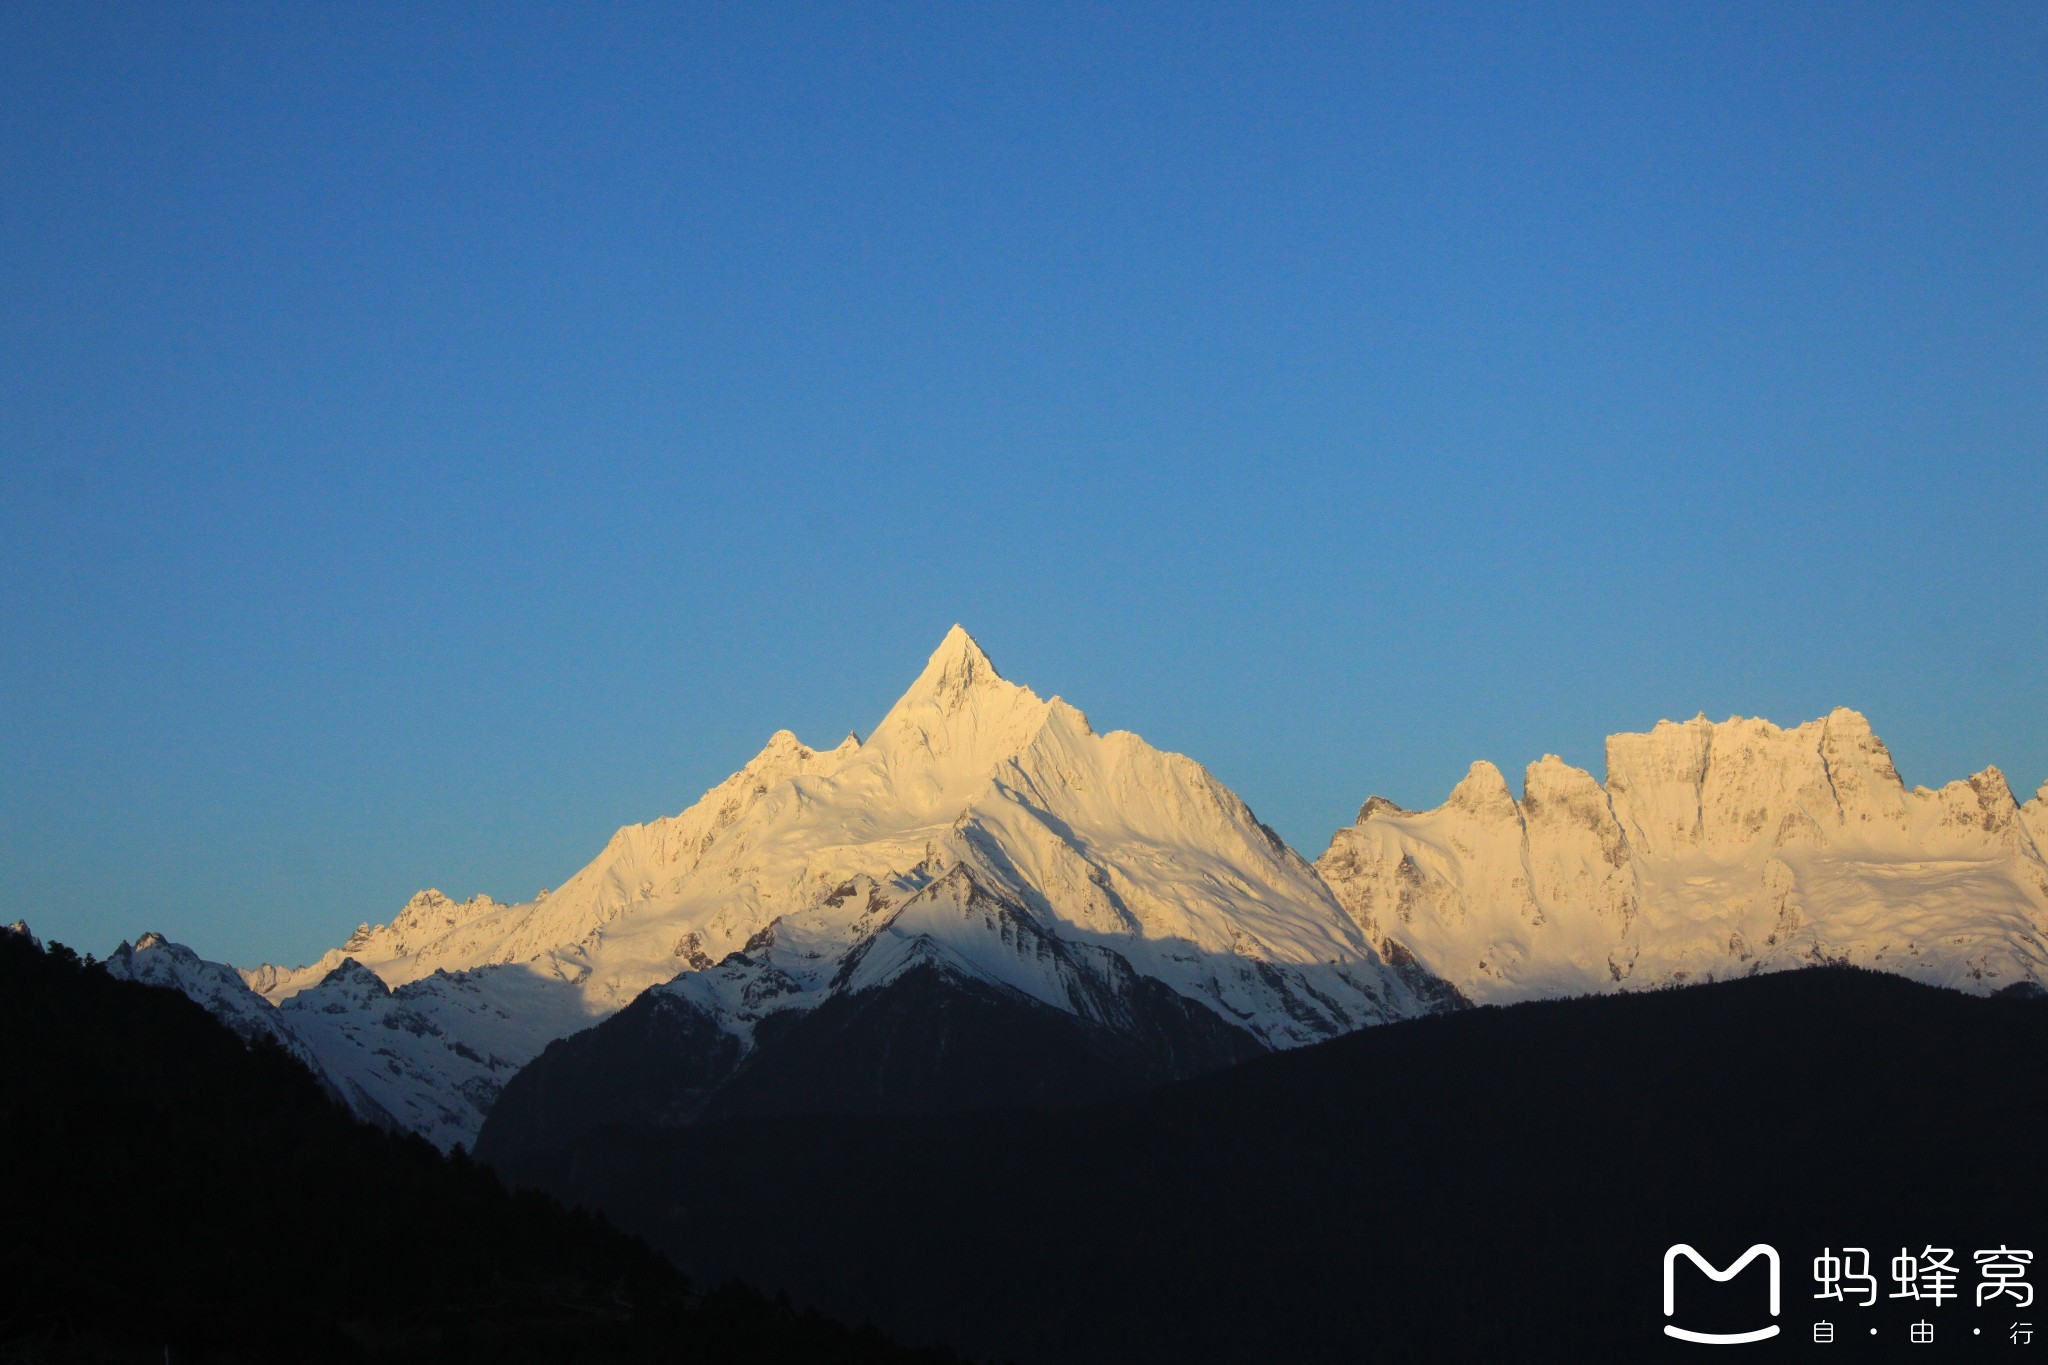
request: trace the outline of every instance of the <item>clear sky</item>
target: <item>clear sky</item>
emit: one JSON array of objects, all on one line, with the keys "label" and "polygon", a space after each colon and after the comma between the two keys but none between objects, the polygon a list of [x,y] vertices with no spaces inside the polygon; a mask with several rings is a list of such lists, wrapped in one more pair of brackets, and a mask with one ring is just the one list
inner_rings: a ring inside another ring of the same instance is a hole
[{"label": "clear sky", "polygon": [[1910,781],[1935,785],[1995,762],[2025,794],[2048,774],[2048,10],[2037,4],[1314,5],[142,6],[5,3],[0,21],[0,913],[97,953],[152,927],[228,961],[305,960],[425,886],[516,899],[566,878],[619,824],[676,812],[786,725],[816,744],[874,723],[957,619],[1011,677],[1205,762],[1309,857],[1370,793],[1431,806],[1478,756],[1510,772],[1548,751],[1601,772],[1602,736],[1704,711],[1798,722],[1845,703],[1868,713]]}]

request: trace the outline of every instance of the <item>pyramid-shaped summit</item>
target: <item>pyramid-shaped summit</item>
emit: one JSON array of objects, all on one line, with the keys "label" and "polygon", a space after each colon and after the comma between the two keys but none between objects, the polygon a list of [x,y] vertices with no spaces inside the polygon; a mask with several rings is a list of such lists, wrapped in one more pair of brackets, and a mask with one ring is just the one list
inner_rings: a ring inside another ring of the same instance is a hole
[{"label": "pyramid-shaped summit", "polygon": [[[397,921],[352,938],[347,951],[436,1021],[440,1034],[420,1037],[407,1070],[424,1075],[464,1049],[521,1064],[551,1038],[599,1022],[658,987],[663,1009],[686,1016],[707,1056],[751,1057],[762,1019],[828,1019],[871,1004],[899,982],[938,980],[1045,1016],[1051,1029],[1165,1030],[1194,1055],[1224,1061],[1237,1048],[1289,1047],[1430,1007],[1434,982],[1391,970],[1306,861],[1275,839],[1238,797],[1190,758],[1156,750],[1128,731],[1097,735],[1079,710],[1003,678],[971,635],[956,624],[867,739],[816,751],[785,731],[681,814],[618,830],[598,857],[543,900],[516,905],[438,900],[431,922]],[[470,1141],[496,1097],[493,1084],[444,1096],[416,1084],[412,1095],[376,1097],[401,1117],[440,1106],[417,1126],[444,1141]],[[248,974],[276,1002],[325,977],[339,952],[306,969]]]},{"label": "pyramid-shaped summit", "polygon": [[966,694],[980,684],[998,683],[1014,688],[1002,678],[985,652],[964,627],[956,624],[950,628],[928,660],[924,669],[906,692],[906,699],[920,696],[941,697]]}]

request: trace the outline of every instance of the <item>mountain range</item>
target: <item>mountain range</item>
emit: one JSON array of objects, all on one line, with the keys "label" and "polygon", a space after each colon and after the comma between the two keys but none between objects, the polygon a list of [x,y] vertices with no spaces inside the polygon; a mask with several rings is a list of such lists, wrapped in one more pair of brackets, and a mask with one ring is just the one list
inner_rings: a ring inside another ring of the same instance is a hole
[{"label": "mountain range", "polygon": [[1761,720],[1691,721],[1609,739],[1605,783],[1551,756],[1529,766],[1519,799],[1493,764],[1478,763],[1437,810],[1413,813],[1374,797],[1311,865],[1200,764],[1121,731],[1098,735],[1078,709],[1005,680],[958,626],[869,736],[814,750],[786,731],[679,815],[620,829],[593,861],[553,891],[518,905],[421,891],[387,925],[367,926],[308,967],[226,969],[150,934],[114,953],[110,971],[186,991],[242,1033],[276,1038],[364,1118],[484,1152],[555,1146],[604,1121],[684,1122],[812,1108],[878,1112],[1084,1102],[1394,1021],[1482,1004],[1693,983],[1820,964],[1858,964],[1980,994],[2039,991],[2048,979],[2048,788],[2022,806],[1996,768],[1936,790],[1907,789],[1864,718],[1847,709],[1787,730]]},{"label": "mountain range", "polygon": [[1616,734],[1606,741],[1606,783],[1549,755],[1527,767],[1519,800],[1494,764],[1476,762],[1440,808],[1414,813],[1374,797],[1316,862],[1327,883],[1381,953],[1412,955],[1474,1002],[1500,1002],[1656,986],[1827,963],[1862,965],[1978,993],[2048,982],[2048,785],[2022,806],[1995,766],[1936,790],[1905,787],[1885,747],[1860,713],[1840,710],[1787,730],[1761,719],[1662,721],[1647,734]]}]

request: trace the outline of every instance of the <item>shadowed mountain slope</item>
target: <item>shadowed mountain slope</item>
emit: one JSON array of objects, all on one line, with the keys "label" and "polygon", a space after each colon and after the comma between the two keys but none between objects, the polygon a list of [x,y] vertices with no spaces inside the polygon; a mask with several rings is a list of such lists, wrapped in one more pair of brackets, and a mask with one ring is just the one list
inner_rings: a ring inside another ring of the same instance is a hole
[{"label": "shadowed mountain slope", "polygon": [[[1967,1269],[1977,1248],[2048,1248],[2048,1002],[2016,996],[1983,999],[1855,969],[1822,968],[1678,990],[1487,1008],[1376,1028],[1084,1110],[953,1115],[754,1117],[672,1129],[618,1125],[508,1169],[508,1175],[613,1215],[698,1272],[742,1274],[832,1311],[868,1313],[889,1332],[1033,1362],[1639,1359],[1700,1350],[1661,1336],[1660,1256],[1684,1241],[1723,1266],[1756,1241],[1774,1244],[1784,1259],[1784,1334],[1754,1352],[1811,1351],[1811,1323],[1824,1315],[1857,1331],[1858,1359],[1908,1351],[1905,1326],[1929,1309],[1887,1299],[1868,1309],[1816,1302],[1810,1266],[1825,1247],[1870,1247],[1879,1275],[1900,1247],[1948,1246]],[[2015,1314],[1963,1303],[1935,1311],[1944,1333],[2003,1332]],[[1722,1330],[1700,1280],[1687,1286],[1696,1328]]]},{"label": "shadowed mountain slope", "polygon": [[834,996],[812,1010],[772,1014],[756,1026],[753,1050],[743,1053],[711,1018],[678,993],[652,990],[606,1023],[553,1044],[509,1083],[477,1140],[480,1159],[514,1164],[613,1122],[673,1125],[746,1113],[940,1113],[999,1107],[1056,1107],[1106,1099],[1243,1060],[1266,1050],[1255,1039],[1158,982],[1129,973],[1095,1015],[1074,1014],[972,976],[921,963],[873,989]]},{"label": "shadowed mountain slope", "polygon": [[0,1204],[0,1361],[583,1362],[941,1360],[774,1305],[743,1289],[696,1297],[674,1269],[642,1244],[536,1195],[509,1196],[486,1169],[358,1122],[335,1104],[303,1066],[274,1041],[247,1044],[178,992],[121,980],[18,932],[0,933]]}]

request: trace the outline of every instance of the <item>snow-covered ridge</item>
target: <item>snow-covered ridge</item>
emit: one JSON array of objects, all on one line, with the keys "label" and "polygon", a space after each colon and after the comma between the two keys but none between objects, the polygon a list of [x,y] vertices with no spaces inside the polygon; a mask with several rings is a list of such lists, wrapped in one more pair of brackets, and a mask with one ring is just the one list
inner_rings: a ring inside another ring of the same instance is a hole
[{"label": "snow-covered ridge", "polygon": [[277,1042],[321,1074],[317,1059],[283,1020],[277,1009],[247,986],[235,969],[200,958],[194,951],[155,932],[145,932],[132,943],[122,942],[103,964],[111,976],[144,984],[176,989],[202,1005],[246,1041],[262,1037]]},{"label": "snow-covered ridge", "polygon": [[1938,789],[1905,788],[1885,747],[1858,712],[1841,710],[1789,730],[1760,719],[1662,721],[1647,734],[1617,734],[1608,740],[1606,784],[1550,755],[1528,766],[1519,801],[1492,763],[1477,762],[1439,809],[1411,813],[1375,797],[1333,841],[1317,865],[1347,909],[1383,953],[1412,955],[1478,1002],[1703,980],[1824,961],[1849,961],[1975,992],[2048,981],[2048,786],[2022,807],[1996,767]]},{"label": "snow-covered ridge", "polygon": [[[744,1042],[765,1012],[812,1007],[835,992],[873,988],[922,961],[1073,1011],[1112,1010],[1113,983],[1132,973],[1156,979],[1270,1046],[1287,1047],[1426,1009],[1434,999],[1414,970],[1391,972],[1312,867],[1261,824],[1243,802],[1192,759],[1155,750],[1131,732],[1095,733],[1079,709],[1003,679],[973,639],[956,625],[870,736],[816,751],[782,730],[751,761],[678,815],[620,829],[592,862],[551,893],[519,905],[421,892],[387,925],[367,926],[307,968],[258,967],[243,974],[249,988],[279,1006],[332,1072],[350,1077],[441,1141],[468,1140],[492,1096],[497,1070],[458,1076],[449,1056],[522,1064],[548,1040],[604,1018],[652,987],[668,984]],[[392,1005],[342,969],[352,964],[403,999],[408,1022],[392,1023]]]},{"label": "snow-covered ridge", "polygon": [[443,1145],[472,1141],[504,1082],[551,1041],[604,1020],[650,989],[746,1050],[760,1020],[933,970],[1111,1026],[1134,1019],[1134,982],[1156,981],[1267,1047],[1288,1047],[1451,1004],[1642,987],[1845,959],[1979,992],[2048,980],[2048,788],[2022,807],[1994,768],[1936,791],[1904,788],[1885,748],[1852,710],[1786,730],[1762,720],[1668,722],[1609,740],[1606,783],[1549,755],[1528,767],[1519,798],[1494,766],[1478,762],[1439,809],[1412,813],[1375,797],[1311,867],[1199,764],[1121,731],[1098,735],[1077,708],[1006,680],[958,626],[869,736],[814,750],[786,731],[679,814],[619,829],[594,860],[553,891],[518,904],[421,891],[387,925],[365,926],[309,967],[201,970],[185,963],[166,977],[232,1019],[275,1019],[362,1112],[385,1112]]},{"label": "snow-covered ridge", "polygon": [[167,940],[160,933],[146,932],[132,944],[123,941],[102,965],[115,978],[176,990],[200,1004],[246,1042],[264,1039],[277,1043],[306,1066],[330,1093],[368,1120],[387,1126],[399,1126],[380,1103],[329,1070],[319,1055],[278,1008],[249,988],[234,968],[200,958],[191,948]]},{"label": "snow-covered ridge", "polygon": [[301,1060],[328,1091],[360,1117],[381,1126],[418,1132],[443,1146],[471,1139],[504,1082],[552,1040],[589,1022],[579,1001],[543,979],[515,969],[480,979],[475,974],[438,972],[394,990],[354,959],[343,957],[318,981],[275,1005],[255,991],[235,968],[200,958],[194,951],[153,932],[116,948],[104,965],[114,977],[179,991],[202,1005],[245,1040],[271,1039]]}]

